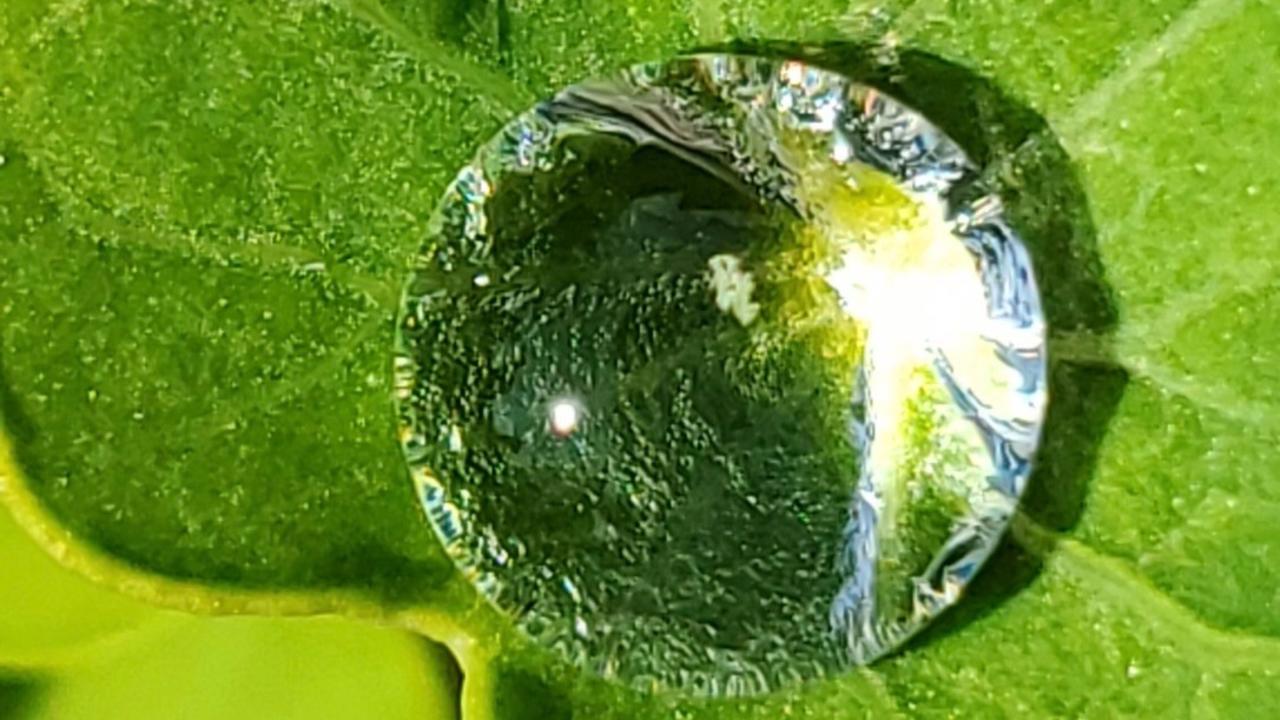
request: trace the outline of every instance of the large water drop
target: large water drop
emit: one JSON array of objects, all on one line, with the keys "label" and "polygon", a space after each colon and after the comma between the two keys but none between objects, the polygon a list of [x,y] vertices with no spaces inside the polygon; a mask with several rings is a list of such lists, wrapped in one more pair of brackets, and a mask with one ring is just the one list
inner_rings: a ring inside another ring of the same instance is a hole
[{"label": "large water drop", "polygon": [[513,120],[460,171],[437,212],[404,297],[397,362],[402,440],[427,513],[453,557],[481,591],[529,634],[596,672],[644,689],[673,688],[708,695],[757,693],[873,660],[896,647],[956,600],[998,541],[1027,480],[1045,408],[1044,322],[1027,254],[961,149],[917,113],[875,89],[801,63],[731,55],[701,55],[634,67],[615,78],[575,85]]}]

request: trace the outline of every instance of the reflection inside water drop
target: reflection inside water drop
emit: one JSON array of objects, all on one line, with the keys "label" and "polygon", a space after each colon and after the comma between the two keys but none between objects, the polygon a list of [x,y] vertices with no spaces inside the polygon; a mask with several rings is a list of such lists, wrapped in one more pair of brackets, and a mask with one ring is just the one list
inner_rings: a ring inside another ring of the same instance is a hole
[{"label": "reflection inside water drop", "polygon": [[551,405],[549,421],[551,431],[561,437],[566,437],[576,430],[579,420],[579,411],[575,402],[565,399],[555,400]]},{"label": "reflection inside water drop", "polygon": [[955,145],[917,114],[876,90],[801,63],[708,54],[633,68],[617,78],[573,86],[514,120],[461,171],[439,208],[404,299],[396,382],[405,448],[428,515],[450,553],[482,592],[529,634],[578,664],[641,689],[672,688],[713,695],[754,693],[842,670],[892,650],[958,598],[1003,531],[1027,478],[1044,411],[1044,325],[1026,253],[1003,219],[999,199],[971,191],[977,171]]}]

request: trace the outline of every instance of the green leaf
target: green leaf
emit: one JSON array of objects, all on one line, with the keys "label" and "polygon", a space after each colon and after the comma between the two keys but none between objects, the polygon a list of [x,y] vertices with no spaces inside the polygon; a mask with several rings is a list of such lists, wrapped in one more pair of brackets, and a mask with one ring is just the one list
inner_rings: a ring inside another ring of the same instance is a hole
[{"label": "green leaf", "polygon": [[8,512],[0,508],[0,565],[6,570],[0,581],[0,716],[7,718],[131,718],[317,717],[446,718],[456,717],[457,674],[446,649],[403,631],[369,627],[345,619],[213,618],[191,617],[138,602],[58,564],[18,527]]},{"label": "green leaf", "polygon": [[152,607],[100,586],[60,565],[27,537],[6,511],[0,509],[0,567],[4,567],[4,578],[0,582],[0,668],[27,671],[64,666],[101,653],[129,631],[149,625],[163,615]]},{"label": "green leaf", "polygon": [[363,628],[347,620],[330,619],[225,618],[186,618],[138,637],[103,661],[83,663],[44,685],[17,716],[25,720],[94,718],[109,719],[264,717],[268,718],[452,718],[450,693],[456,690],[445,650],[398,630]]},{"label": "green leaf", "polygon": [[[213,594],[282,593],[290,610],[385,607],[387,614],[451,641],[465,665],[464,710],[478,717],[828,717],[1067,716],[1272,717],[1280,690],[1280,524],[1280,302],[1276,237],[1280,120],[1268,105],[1280,92],[1280,12],[1267,0],[1153,0],[1149,2],[946,0],[864,3],[694,0],[601,3],[558,0],[483,3],[107,2],[55,5],[19,0],[0,10],[0,407],[20,476],[5,493],[29,529],[65,527],[85,571],[123,562],[97,575],[176,606],[200,584]],[[758,699],[713,702],[639,696],[573,671],[508,631],[455,574],[419,512],[396,446],[388,392],[394,304],[405,266],[444,183],[482,141],[523,104],[579,77],[688,48],[739,40],[821,45],[831,62],[852,58],[837,42],[867,40],[876,63],[900,61],[906,77],[885,76],[992,167],[1035,254],[1054,334],[1051,416],[1040,467],[1015,533],[960,607],[910,649],[872,668]]]}]

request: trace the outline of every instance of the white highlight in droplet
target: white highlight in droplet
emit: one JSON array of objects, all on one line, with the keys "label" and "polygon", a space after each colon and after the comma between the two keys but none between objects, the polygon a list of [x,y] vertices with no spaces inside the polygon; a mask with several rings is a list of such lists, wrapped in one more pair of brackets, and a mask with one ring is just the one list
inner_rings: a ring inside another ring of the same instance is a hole
[{"label": "white highlight in droplet", "polygon": [[579,422],[579,411],[575,403],[569,400],[563,399],[552,403],[550,411],[550,426],[553,433],[562,437],[568,436],[575,430]]}]

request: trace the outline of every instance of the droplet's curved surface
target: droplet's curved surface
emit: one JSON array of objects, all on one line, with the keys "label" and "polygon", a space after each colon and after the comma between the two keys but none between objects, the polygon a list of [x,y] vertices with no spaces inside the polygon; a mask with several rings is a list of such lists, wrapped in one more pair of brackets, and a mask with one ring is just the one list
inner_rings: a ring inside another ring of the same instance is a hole
[{"label": "droplet's curved surface", "polygon": [[512,121],[460,172],[441,203],[405,293],[396,363],[402,442],[425,508],[446,547],[479,589],[530,635],[594,671],[640,688],[670,688],[710,695],[749,694],[838,671],[891,651],[957,599],[1003,533],[1028,477],[1045,410],[1045,327],[1028,255],[961,149],[911,109],[870,87],[801,63],[731,55],[702,55],[634,67],[614,79],[576,84]]}]

